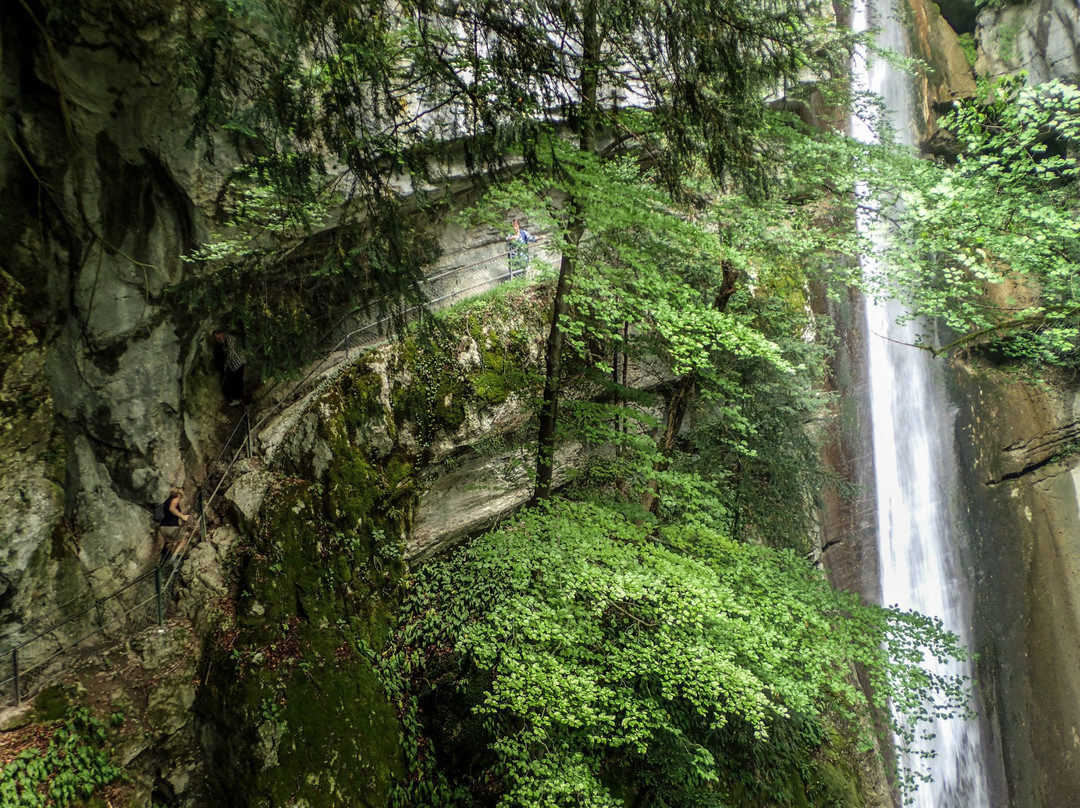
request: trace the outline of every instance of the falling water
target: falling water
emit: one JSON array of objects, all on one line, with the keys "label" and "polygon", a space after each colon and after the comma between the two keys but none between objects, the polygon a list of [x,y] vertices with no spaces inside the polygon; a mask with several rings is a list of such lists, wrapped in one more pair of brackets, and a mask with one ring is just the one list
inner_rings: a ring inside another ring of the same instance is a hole
[{"label": "falling water", "polygon": [[[937,617],[970,648],[970,595],[956,553],[957,527],[950,521],[949,494],[953,477],[953,420],[933,357],[927,352],[909,346],[917,339],[917,324],[896,325],[899,304],[866,302],[870,392],[877,499],[878,549],[883,603]],[[920,771],[929,767],[933,780],[920,786],[913,799],[916,808],[988,808],[989,801],[979,723],[958,718],[937,720],[930,730],[935,738],[919,742],[917,749],[934,755],[932,761],[904,760],[905,764]],[[912,143],[910,87],[907,77],[878,58],[868,67],[865,53],[855,59],[854,82],[883,97],[899,140]],[[904,31],[895,16],[894,0],[857,0],[853,13],[853,27],[864,31],[872,24],[880,29],[878,45],[903,54],[906,50]],[[853,134],[868,143],[877,137],[864,120],[853,117]],[[973,676],[970,665],[943,666],[928,660],[937,673]],[[878,269],[866,258],[863,271],[871,275]]]}]

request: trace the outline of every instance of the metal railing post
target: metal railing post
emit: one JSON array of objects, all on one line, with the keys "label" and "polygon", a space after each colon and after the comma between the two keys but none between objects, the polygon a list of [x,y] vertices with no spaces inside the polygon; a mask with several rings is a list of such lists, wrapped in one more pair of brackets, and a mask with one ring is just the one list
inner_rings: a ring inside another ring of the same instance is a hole
[{"label": "metal railing post", "polygon": [[350,354],[351,331],[345,335],[345,351],[346,361],[349,361]]},{"label": "metal railing post", "polygon": [[12,652],[13,682],[15,701],[15,705],[19,706],[21,701],[20,692],[18,656],[18,649],[13,647]]},{"label": "metal railing post", "polygon": [[245,412],[245,434],[246,432],[245,443],[247,456],[250,460],[253,456],[252,440],[251,431],[250,417],[249,413]]},{"label": "metal railing post", "polygon": [[203,493],[200,488],[198,496],[199,521],[200,525],[200,539],[205,541],[206,535],[206,520],[205,515]]},{"label": "metal railing post", "polygon": [[161,567],[159,566],[154,569],[154,580],[157,615],[157,622],[159,626],[163,625],[163,605],[162,594]]}]

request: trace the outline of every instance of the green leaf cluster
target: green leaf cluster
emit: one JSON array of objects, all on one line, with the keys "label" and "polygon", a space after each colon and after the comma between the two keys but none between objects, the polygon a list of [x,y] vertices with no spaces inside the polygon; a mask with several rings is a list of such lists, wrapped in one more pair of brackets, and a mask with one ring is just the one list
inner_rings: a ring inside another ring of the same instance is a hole
[{"label": "green leaf cluster", "polygon": [[98,787],[110,784],[122,776],[121,769],[112,762],[105,724],[91,715],[87,707],[69,710],[69,716],[54,732],[45,749],[27,748],[0,769],[0,803],[7,808],[44,808],[48,806],[66,806],[79,803],[91,796]]},{"label": "green leaf cluster", "polygon": [[[827,225],[839,232],[852,221],[835,212],[815,229],[830,198],[828,164],[852,165],[839,158],[851,145],[831,136],[810,137],[781,115],[771,122],[786,158],[775,165],[775,181],[786,194],[767,200],[721,195],[692,207],[679,202],[634,157],[605,157],[582,152],[558,138],[544,149],[541,169],[492,188],[467,221],[495,223],[507,209],[527,211],[529,224],[574,257],[577,263],[562,329],[566,335],[566,381],[578,390],[561,402],[560,440],[578,440],[594,451],[577,484],[588,489],[617,488],[621,498],[653,488],[663,517],[696,511],[696,518],[742,537],[802,547],[809,535],[810,502],[824,480],[815,440],[807,429],[828,402],[819,390],[830,339],[828,322],[809,311],[810,283],[846,280],[852,272],[841,251],[855,248],[854,238],[832,242],[826,254]],[[685,378],[693,379],[694,403],[674,449],[661,452],[656,436],[673,390]],[[555,173],[574,200],[573,211],[550,191],[547,178]],[[718,305],[726,274],[734,271],[740,280],[723,307]],[[578,216],[590,223],[579,243],[571,248],[569,241]],[[710,490],[709,507],[697,509],[695,491]]]},{"label": "green leaf cluster", "polygon": [[[723,806],[740,799],[760,806],[802,804],[814,764],[835,725],[863,733],[873,709],[883,710],[889,696],[902,710],[948,712],[964,704],[964,682],[932,679],[921,667],[922,652],[937,657],[963,655],[954,638],[929,619],[875,608],[830,588],[821,573],[790,552],[734,543],[719,532],[688,524],[672,524],[653,530],[599,504],[556,499],[527,512],[445,560],[427,564],[415,577],[395,662],[411,683],[422,717],[460,745],[438,743],[417,758],[425,781],[442,781],[442,804],[470,805],[486,794],[507,806]],[[851,675],[853,663],[868,670],[877,702],[871,704]],[[451,698],[467,699],[469,713],[447,717],[438,706]]]},{"label": "green leaf cluster", "polygon": [[980,98],[962,104],[942,121],[955,134],[961,151],[953,164],[896,158],[894,181],[885,185],[894,203],[883,207],[879,222],[891,235],[880,253],[889,271],[882,275],[880,293],[907,301],[912,315],[939,319],[958,336],[937,348],[978,347],[1007,357],[1040,363],[1074,365],[1080,357],[1080,298],[1076,280],[1080,259],[1080,182],[1080,88],[1057,81],[1029,88],[1019,77],[983,85]]}]

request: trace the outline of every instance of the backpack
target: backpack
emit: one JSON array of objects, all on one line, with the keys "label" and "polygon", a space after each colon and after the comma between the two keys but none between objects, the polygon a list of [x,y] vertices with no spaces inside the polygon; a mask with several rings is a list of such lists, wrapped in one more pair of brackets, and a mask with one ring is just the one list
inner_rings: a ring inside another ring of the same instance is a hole
[{"label": "backpack", "polygon": [[155,507],[152,517],[153,521],[160,524],[164,521],[166,514],[166,503],[161,503]]}]

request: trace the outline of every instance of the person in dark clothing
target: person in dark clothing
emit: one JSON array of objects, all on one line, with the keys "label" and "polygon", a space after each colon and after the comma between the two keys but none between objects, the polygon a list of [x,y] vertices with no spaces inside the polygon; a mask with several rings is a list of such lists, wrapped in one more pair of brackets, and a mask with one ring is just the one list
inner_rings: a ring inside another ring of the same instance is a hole
[{"label": "person in dark clothing", "polygon": [[180,536],[181,525],[190,518],[181,509],[182,488],[173,488],[163,504],[164,516],[158,527],[158,533],[162,540],[161,558],[162,560],[171,555]]},{"label": "person in dark clothing", "polygon": [[244,371],[246,363],[246,358],[234,336],[223,330],[215,330],[213,334],[215,345],[215,360],[222,373],[222,389],[229,406],[238,406],[242,404],[244,396]]}]

